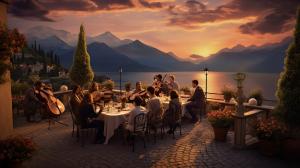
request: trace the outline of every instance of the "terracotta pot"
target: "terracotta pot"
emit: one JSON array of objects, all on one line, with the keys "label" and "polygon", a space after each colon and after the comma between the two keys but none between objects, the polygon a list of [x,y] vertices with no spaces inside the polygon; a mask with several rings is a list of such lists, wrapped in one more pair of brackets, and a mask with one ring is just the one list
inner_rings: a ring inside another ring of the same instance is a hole
[{"label": "terracotta pot", "polygon": [[267,140],[260,140],[259,143],[259,147],[260,151],[263,155],[270,156],[274,156],[278,154],[279,152],[279,146],[275,141]]},{"label": "terracotta pot", "polygon": [[284,158],[289,159],[299,159],[300,157],[300,139],[285,139],[284,141],[283,139],[282,148],[282,153]]},{"label": "terracotta pot", "polygon": [[227,135],[229,128],[227,127],[223,128],[225,127],[214,127],[213,125],[213,128],[216,142],[217,141],[222,141],[222,142],[226,141]]}]

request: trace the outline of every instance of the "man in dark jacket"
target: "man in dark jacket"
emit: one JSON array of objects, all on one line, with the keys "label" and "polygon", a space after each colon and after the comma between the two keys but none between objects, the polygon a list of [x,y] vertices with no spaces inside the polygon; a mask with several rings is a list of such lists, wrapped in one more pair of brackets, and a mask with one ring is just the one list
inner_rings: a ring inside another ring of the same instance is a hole
[{"label": "man in dark jacket", "polygon": [[192,83],[193,88],[195,88],[194,94],[192,96],[188,101],[190,101],[186,104],[186,108],[188,112],[189,112],[192,117],[192,122],[194,123],[198,121],[197,116],[197,114],[192,110],[195,109],[199,109],[200,113],[203,112],[200,110],[203,110],[205,105],[205,96],[203,91],[201,87],[199,86],[198,85],[198,80],[193,80]]},{"label": "man in dark jacket", "polygon": [[104,143],[105,139],[104,135],[103,134],[104,126],[104,122],[100,120],[94,119],[98,117],[99,113],[97,113],[95,112],[95,108],[93,102],[93,98],[91,94],[86,94],[80,108],[79,112],[80,118],[80,122],[81,128],[95,128],[97,129],[96,142],[97,143]]}]

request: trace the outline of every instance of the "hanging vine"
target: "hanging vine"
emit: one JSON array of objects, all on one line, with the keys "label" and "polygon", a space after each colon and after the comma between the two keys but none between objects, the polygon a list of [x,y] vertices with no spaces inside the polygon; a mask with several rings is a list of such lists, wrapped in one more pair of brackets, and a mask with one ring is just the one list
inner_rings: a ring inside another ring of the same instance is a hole
[{"label": "hanging vine", "polygon": [[13,54],[16,53],[20,52],[21,50],[26,44],[25,38],[17,29],[9,30],[5,25],[1,24],[0,25],[0,84],[2,84],[6,82],[7,80],[5,77],[6,72],[11,69],[11,64],[10,59]]}]

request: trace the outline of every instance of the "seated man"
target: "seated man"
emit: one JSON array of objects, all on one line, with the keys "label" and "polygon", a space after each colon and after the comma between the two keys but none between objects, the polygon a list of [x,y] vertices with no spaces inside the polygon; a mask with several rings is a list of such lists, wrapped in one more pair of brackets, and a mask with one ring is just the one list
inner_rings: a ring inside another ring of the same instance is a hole
[{"label": "seated man", "polygon": [[44,108],[45,101],[44,103],[42,99],[40,99],[38,93],[39,91],[43,86],[42,82],[38,81],[34,84],[35,85],[27,90],[26,90],[25,94],[25,98],[23,103],[24,107],[24,113],[28,122],[33,122],[32,117],[35,116],[36,112],[38,109],[41,110],[41,108]]},{"label": "seated man", "polygon": [[197,114],[193,113],[195,112],[191,110],[194,108],[196,108],[200,110],[204,109],[205,103],[205,95],[201,87],[199,86],[198,85],[198,80],[193,80],[192,82],[192,86],[195,90],[194,93],[190,99],[187,100],[190,101],[186,104],[186,108],[188,112],[189,112],[192,117],[192,122],[195,123],[198,121],[197,116]]},{"label": "seated man", "polygon": [[104,135],[103,134],[104,126],[104,122],[100,120],[96,120],[92,118],[98,118],[99,113],[95,113],[95,109],[93,101],[93,98],[91,94],[86,94],[80,108],[79,113],[80,111],[80,120],[81,128],[96,128],[97,130],[97,132],[95,142],[98,143],[104,143],[105,139]]},{"label": "seated man", "polygon": [[146,100],[148,97],[146,90],[142,88],[142,82],[138,81],[137,83],[136,81],[136,88],[129,97],[129,102],[133,102],[135,98],[136,97],[138,96],[142,98],[143,102],[142,101],[142,106],[145,106],[146,104],[145,98]]},{"label": "seated man", "polygon": [[148,118],[148,124],[151,126],[155,126],[155,124],[162,120],[162,114],[163,110],[162,109],[162,105],[159,98],[155,95],[155,88],[151,86],[147,88],[147,92],[148,92],[150,98],[147,103],[147,107],[148,113],[147,112]]},{"label": "seated man", "polygon": [[134,102],[135,108],[132,110],[131,111],[128,118],[128,122],[125,126],[125,127],[128,131],[132,132],[134,128],[134,120],[137,115],[142,113],[146,113],[146,109],[145,108],[141,106],[143,101],[143,100],[140,96],[136,96],[138,97],[135,97]]},{"label": "seated man", "polygon": [[178,83],[179,82],[175,81],[175,76],[174,75],[170,75],[169,77],[168,88],[171,92],[173,90],[178,92],[179,93],[180,92],[180,88]]}]

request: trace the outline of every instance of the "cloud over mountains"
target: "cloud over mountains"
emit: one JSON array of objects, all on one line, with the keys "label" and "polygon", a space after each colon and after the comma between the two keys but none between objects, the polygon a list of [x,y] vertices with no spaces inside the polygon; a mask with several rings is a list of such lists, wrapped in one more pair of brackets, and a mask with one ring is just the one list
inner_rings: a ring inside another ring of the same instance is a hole
[{"label": "cloud over mountains", "polygon": [[168,10],[170,15],[172,16],[169,23],[171,25],[179,26],[187,28],[196,28],[203,23],[223,21],[225,20],[242,19],[248,17],[255,17],[255,20],[240,25],[239,29],[241,33],[248,34],[260,34],[271,33],[275,34],[284,32],[291,29],[295,18],[297,6],[300,5],[300,0],[259,0],[255,1],[251,0],[233,0],[223,5],[221,5],[214,9],[208,8],[209,7],[200,1],[194,0],[188,0],[183,4],[171,5]]},{"label": "cloud over mountains", "polygon": [[86,12],[101,11],[120,10],[134,8],[152,8],[150,9],[158,8],[162,8],[162,3],[156,1],[152,2],[151,0],[97,0],[61,0],[57,1],[53,0],[12,0],[12,4],[9,11],[12,15],[28,19],[33,19],[43,21],[55,21],[47,15],[52,11],[82,11]]}]

